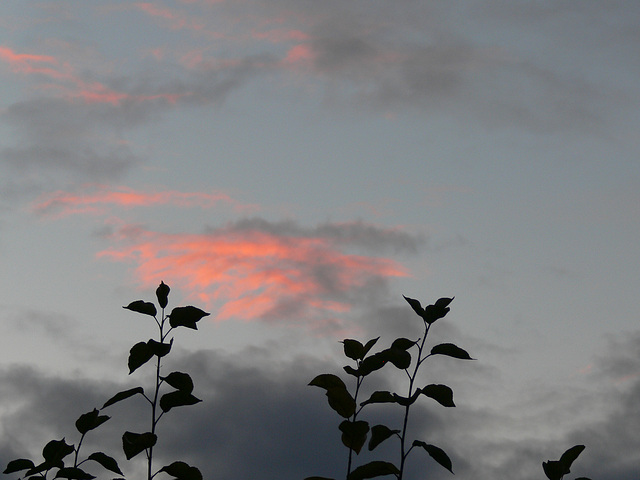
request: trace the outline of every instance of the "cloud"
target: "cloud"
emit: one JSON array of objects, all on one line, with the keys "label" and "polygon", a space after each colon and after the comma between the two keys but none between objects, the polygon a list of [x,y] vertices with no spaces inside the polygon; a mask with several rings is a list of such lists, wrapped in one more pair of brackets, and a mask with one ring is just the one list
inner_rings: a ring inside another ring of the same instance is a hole
[{"label": "cloud", "polygon": [[397,262],[385,257],[352,253],[348,250],[382,251],[389,250],[415,252],[421,243],[421,238],[402,231],[362,223],[324,224],[313,228],[300,226],[294,222],[271,222],[260,219],[247,219],[216,228],[210,228],[203,234],[166,234],[126,225],[111,237],[123,245],[99,252],[99,258],[136,263],[135,273],[139,282],[146,286],[153,286],[162,280],[178,284],[207,305],[222,302],[216,318],[223,320],[230,318],[319,322],[335,321],[335,317],[351,310],[352,306],[372,296],[374,291],[384,295],[388,279],[407,276],[409,272]]},{"label": "cloud", "polygon": [[197,207],[204,208],[211,208],[221,203],[229,204],[239,211],[255,210],[258,206],[241,204],[223,192],[182,192],[173,190],[157,191],[146,191],[136,190],[126,187],[111,187],[107,185],[84,185],[78,193],[63,191],[58,191],[41,195],[33,204],[31,208],[37,215],[60,217],[79,213],[105,214],[110,206],[130,208],[137,207],[147,207],[165,205],[187,208]]}]

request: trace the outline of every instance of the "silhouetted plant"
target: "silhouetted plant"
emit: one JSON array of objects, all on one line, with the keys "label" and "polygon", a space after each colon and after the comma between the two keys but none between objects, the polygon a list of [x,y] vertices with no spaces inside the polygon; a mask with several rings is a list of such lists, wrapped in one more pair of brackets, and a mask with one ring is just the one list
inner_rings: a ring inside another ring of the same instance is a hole
[{"label": "silhouetted plant", "polygon": [[[363,344],[355,339],[347,339],[343,341],[345,355],[355,362],[355,367],[349,365],[344,367],[345,372],[355,378],[355,388],[352,396],[343,380],[332,374],[322,374],[315,377],[308,385],[324,388],[330,407],[345,419],[339,425],[342,442],[348,449],[347,480],[360,480],[393,474],[398,480],[402,480],[408,455],[415,447],[423,449],[439,464],[452,473],[452,461],[441,448],[421,440],[413,440],[409,448],[407,432],[410,409],[421,395],[431,398],[446,407],[454,407],[453,392],[447,385],[431,384],[422,388],[416,387],[418,372],[423,363],[432,356],[441,355],[471,361],[469,354],[461,348],[451,343],[436,344],[427,355],[425,348],[425,343],[432,325],[450,311],[449,305],[454,298],[441,298],[434,303],[423,308],[418,300],[404,297],[417,315],[423,320],[424,334],[416,341],[405,338],[396,338],[389,348],[370,355],[369,353],[380,337],[373,339]],[[358,397],[365,378],[390,363],[407,374],[408,383],[407,396],[383,390],[374,391],[369,398],[358,404]],[[366,405],[388,403],[397,405],[404,411],[401,428],[393,429],[381,424],[370,427],[368,422],[360,419],[360,414]],[[353,469],[353,454],[359,454],[369,437],[368,450],[372,451],[383,442],[392,437],[397,437],[399,441],[399,464],[377,459]],[[334,480],[324,477],[313,476],[304,480]],[[410,352],[411,348],[416,350],[414,359]]]},{"label": "silhouetted plant", "polygon": [[[30,459],[19,459],[9,462],[3,473],[8,474],[24,471],[22,478],[30,480],[46,480],[51,472],[56,474],[53,478],[63,478],[75,480],[88,480],[97,478],[80,467],[86,462],[91,461],[98,463],[107,470],[121,476],[123,474],[116,460],[102,452],[91,453],[83,460],[79,460],[80,451],[85,435],[110,419],[108,415],[101,415],[101,411],[113,404],[140,394],[149,405],[150,411],[149,431],[143,433],[125,432],[122,437],[122,446],[127,461],[145,451],[147,459],[147,480],[151,479],[160,473],[165,473],[177,480],[202,480],[202,474],[197,468],[180,461],[176,461],[153,472],[154,448],[158,438],[156,432],[157,426],[163,415],[176,407],[196,404],[202,401],[193,395],[193,381],[187,373],[175,371],[165,376],[161,375],[161,360],[170,353],[173,343],[173,338],[167,341],[169,334],[179,326],[197,330],[197,322],[209,314],[194,306],[176,307],[167,315],[165,314],[170,288],[162,281],[156,291],[156,295],[161,311],[159,318],[157,308],[153,303],[140,300],[131,303],[122,308],[153,317],[158,329],[157,341],[153,339],[135,344],[130,350],[128,361],[129,375],[155,357],[155,377],[150,396],[141,386],[122,391],[107,400],[104,405],[80,416],[75,424],[80,436],[77,446],[67,444],[64,438],[60,440],[53,440],[46,444],[42,453],[43,461],[37,465]],[[161,388],[166,385],[174,389],[161,395]],[[74,453],[72,462],[65,459]],[[125,480],[121,477],[113,480]]]},{"label": "silhouetted plant", "polygon": [[[583,445],[577,445],[572,447],[563,453],[559,460],[543,462],[543,469],[546,475],[549,480],[562,480],[564,476],[570,473],[570,468],[573,463],[586,447]],[[589,478],[581,477],[574,480],[590,480]]]}]

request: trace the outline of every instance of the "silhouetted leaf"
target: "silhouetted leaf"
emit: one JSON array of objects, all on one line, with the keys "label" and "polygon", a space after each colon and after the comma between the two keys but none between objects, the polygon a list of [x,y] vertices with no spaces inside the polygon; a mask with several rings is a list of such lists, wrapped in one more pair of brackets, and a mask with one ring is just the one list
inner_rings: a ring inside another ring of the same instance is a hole
[{"label": "silhouetted leaf", "polygon": [[172,328],[176,328],[182,326],[196,330],[198,329],[196,324],[202,317],[210,315],[199,308],[192,306],[186,306],[184,307],[177,307],[173,309],[169,317],[170,324]]},{"label": "silhouetted leaf", "polygon": [[436,384],[431,384],[419,390],[424,395],[434,399],[442,405],[446,407],[455,407],[453,399],[453,392],[451,388],[445,385]]},{"label": "silhouetted leaf", "polygon": [[362,447],[366,441],[367,435],[369,431],[369,424],[365,421],[354,421],[344,420],[339,426],[340,431],[342,431],[342,441],[345,446],[353,450],[357,455],[361,451]]},{"label": "silhouetted leaf", "polygon": [[96,428],[111,418],[105,415],[99,415],[99,412],[96,408],[92,411],[84,414],[79,417],[75,424],[78,431],[82,434],[84,434],[91,430]]},{"label": "silhouetted leaf", "polygon": [[140,434],[127,431],[123,434],[122,438],[123,450],[128,461],[129,460],[145,450],[155,445],[158,437],[154,434],[149,432]]},{"label": "silhouetted leaf", "polygon": [[172,338],[169,343],[161,343],[154,340],[150,339],[147,344],[153,356],[154,355],[160,357],[166,356],[170,352],[173,342]]},{"label": "silhouetted leaf", "polygon": [[407,297],[403,295],[403,297],[409,304],[412,308],[416,314],[423,318],[424,315],[424,310],[422,306],[421,305],[420,301]]},{"label": "silhouetted leaf", "polygon": [[361,403],[360,405],[363,406],[374,403],[396,403],[394,396],[388,391],[376,391],[371,394],[370,398]]},{"label": "silhouetted leaf", "polygon": [[175,407],[193,405],[202,401],[190,393],[185,391],[181,391],[177,390],[177,391],[167,393],[161,397],[159,402],[161,409],[165,412],[169,411]]},{"label": "silhouetted leaf", "polygon": [[129,374],[133,373],[135,370],[146,363],[153,357],[154,353],[152,349],[147,342],[139,342],[131,348],[128,360]]},{"label": "silhouetted leaf", "polygon": [[144,391],[142,387],[134,387],[136,388],[129,389],[118,393],[111,398],[103,405],[102,409],[103,409],[111,405],[128,398],[137,394],[144,394]]},{"label": "silhouetted leaf", "polygon": [[408,339],[406,338],[399,338],[395,340],[394,340],[391,346],[392,349],[407,350],[416,344],[416,342]]},{"label": "silhouetted leaf", "polygon": [[67,467],[59,469],[54,478],[64,478],[74,480],[91,480],[97,477],[86,472],[79,468],[75,467]]},{"label": "silhouetted leaf", "polygon": [[372,478],[380,476],[391,475],[397,475],[400,473],[397,467],[393,464],[389,462],[379,461],[372,461],[353,470],[347,477],[348,480],[360,480]]},{"label": "silhouetted leaf", "polygon": [[166,285],[162,280],[161,283],[157,289],[156,290],[156,294],[160,307],[164,309],[167,306],[168,302],[168,296],[170,291],[170,287]]},{"label": "silhouetted leaf", "polygon": [[174,477],[178,480],[202,480],[203,478],[201,472],[195,467],[193,467],[181,461],[176,461],[171,464],[160,469],[159,472],[165,472],[170,475]]},{"label": "silhouetted leaf", "polygon": [[385,426],[386,425],[376,425],[371,428],[371,436],[368,447],[368,450],[371,451],[377,447],[381,443],[393,435],[400,433],[400,430],[392,430]]},{"label": "silhouetted leaf", "polygon": [[[63,468],[64,465],[61,459],[54,464],[46,461],[34,467],[30,470],[26,472],[26,476],[36,475],[49,470],[53,468]],[[29,480],[33,478],[41,478],[39,477],[30,477]]]},{"label": "silhouetted leaf", "polygon": [[451,343],[445,343],[434,346],[431,351],[431,355],[444,355],[459,359],[469,360],[473,360],[467,352],[463,349]]},{"label": "silhouetted leaf", "polygon": [[180,372],[173,372],[165,377],[159,377],[165,382],[172,387],[184,392],[189,393],[193,392],[194,385],[190,375]]},{"label": "silhouetted leaf", "polygon": [[435,302],[434,306],[440,308],[446,308],[453,300],[453,298],[448,298],[444,297],[439,299]]},{"label": "silhouetted leaf", "polygon": [[411,356],[409,352],[403,349],[395,348],[392,347],[380,353],[385,360],[391,363],[397,368],[403,370],[409,367],[411,363]]},{"label": "silhouetted leaf", "polygon": [[349,418],[355,411],[356,406],[355,401],[351,395],[347,390],[346,386],[340,378],[332,374],[320,374],[313,379],[309,384],[311,386],[317,386],[326,390],[326,394],[330,406],[340,415],[344,418]]},{"label": "silhouetted leaf", "polygon": [[427,444],[423,441],[415,440],[412,445],[416,446],[421,447],[438,463],[453,474],[451,460],[443,450],[433,445]]},{"label": "silhouetted leaf", "polygon": [[572,464],[586,447],[583,445],[576,445],[563,453],[559,461],[553,461],[543,462],[543,469],[545,473],[550,480],[558,480],[570,473],[570,468]]},{"label": "silhouetted leaf", "polygon": [[149,302],[146,302],[142,300],[138,300],[131,303],[127,306],[122,307],[128,309],[135,312],[148,315],[155,317],[157,314],[157,310],[154,304]]},{"label": "silhouetted leaf", "polygon": [[118,474],[123,475],[123,474],[118,465],[116,460],[109,456],[101,452],[96,452],[89,455],[88,459],[96,462],[106,469],[110,471]]},{"label": "silhouetted leaf", "polygon": [[361,376],[366,376],[375,371],[379,370],[386,364],[387,360],[382,351],[368,357],[364,358],[360,365],[358,370]]},{"label": "silhouetted leaf", "polygon": [[24,470],[31,469],[35,467],[34,463],[28,459],[15,459],[17,460],[10,461],[3,472],[4,474],[8,474]]},{"label": "silhouetted leaf", "polygon": [[394,393],[393,396],[395,402],[402,406],[409,406],[415,403],[421,392],[419,389],[409,398]]},{"label": "silhouetted leaf", "polygon": [[65,457],[73,452],[74,452],[74,446],[66,444],[65,438],[59,440],[54,440],[47,443],[43,449],[42,455],[45,461],[52,464],[57,464]]},{"label": "silhouetted leaf", "polygon": [[360,372],[352,367],[347,365],[348,366],[344,366],[343,368],[345,371],[347,373],[354,376],[358,377],[360,376]]},{"label": "silhouetted leaf", "polygon": [[342,342],[344,347],[344,352],[347,357],[356,360],[361,360],[364,356],[364,347],[359,341],[351,339],[346,339]]},{"label": "silhouetted leaf", "polygon": [[423,317],[426,323],[431,324],[440,318],[444,317],[450,310],[448,306],[454,298],[440,298],[435,304],[425,307]]},{"label": "silhouetted leaf", "polygon": [[371,349],[379,339],[381,337],[377,337],[377,338],[369,340],[364,346],[363,349],[363,359]]}]

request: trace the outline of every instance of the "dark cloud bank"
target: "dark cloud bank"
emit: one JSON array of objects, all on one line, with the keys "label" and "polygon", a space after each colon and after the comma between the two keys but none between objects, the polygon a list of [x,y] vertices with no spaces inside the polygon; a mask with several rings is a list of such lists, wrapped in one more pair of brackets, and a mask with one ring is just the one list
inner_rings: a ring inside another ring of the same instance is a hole
[{"label": "dark cloud bank", "polygon": [[[329,408],[322,390],[306,385],[318,373],[341,373],[342,359],[328,360],[300,357],[286,364],[276,359],[278,352],[268,352],[254,347],[233,355],[222,355],[214,351],[202,351],[176,357],[167,368],[190,372],[196,386],[194,393],[204,400],[201,404],[171,411],[159,425],[158,465],[181,459],[198,466],[206,479],[234,480],[241,479],[300,479],[313,475],[343,477],[346,467],[346,450],[340,445],[337,415]],[[452,477],[424,454],[416,451],[410,458],[408,478],[461,478],[511,480],[544,478],[540,462],[558,457],[567,448],[575,444],[587,444],[587,449],[574,465],[573,477],[584,476],[599,480],[636,480],[640,461],[638,433],[640,426],[640,413],[637,400],[640,394],[640,379],[636,376],[627,387],[617,390],[607,402],[616,405],[608,415],[579,426],[558,438],[532,438],[518,442],[481,433],[493,424],[509,422],[496,411],[478,411],[466,406],[461,398],[456,409],[446,409],[430,401],[417,402],[412,418],[416,436],[445,449],[452,459],[456,476]],[[0,395],[3,407],[0,464],[17,457],[36,456],[46,440],[65,437],[69,443],[78,441],[72,424],[80,414],[100,405],[115,392],[136,384],[119,385],[91,379],[47,378],[30,368],[16,368],[1,371]],[[148,413],[139,397],[105,409],[113,419],[101,427],[97,445],[94,437],[87,437],[86,454],[98,448],[116,456],[127,471],[144,462],[140,458],[127,462],[119,453],[120,436],[124,430],[144,431]],[[636,334],[602,363],[598,375],[605,375],[613,367],[617,372],[640,371],[640,335]],[[365,415],[370,422],[396,425],[401,417],[384,404]],[[382,377],[374,389],[394,389]],[[435,378],[446,383],[449,369],[445,368]],[[484,375],[483,371],[471,366],[472,375]],[[393,460],[393,450],[380,449]],[[359,462],[372,458],[364,451]]]}]

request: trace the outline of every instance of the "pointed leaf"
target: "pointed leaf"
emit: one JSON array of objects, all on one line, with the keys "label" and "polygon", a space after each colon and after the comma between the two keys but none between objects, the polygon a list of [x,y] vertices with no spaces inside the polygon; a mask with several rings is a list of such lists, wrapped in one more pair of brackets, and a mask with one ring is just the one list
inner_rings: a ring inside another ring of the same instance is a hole
[{"label": "pointed leaf", "polygon": [[435,306],[439,308],[446,308],[452,302],[454,298],[448,298],[444,297],[437,300],[434,305]]},{"label": "pointed leaf", "polygon": [[338,376],[331,374],[320,374],[313,379],[308,385],[311,386],[317,386],[324,389],[335,388],[344,388],[346,391],[346,386],[342,380]]},{"label": "pointed leaf", "polygon": [[105,415],[99,415],[99,412],[96,408],[92,411],[84,414],[79,417],[75,424],[78,431],[82,434],[84,434],[91,430],[96,428],[111,418]]},{"label": "pointed leaf", "polygon": [[129,389],[118,393],[111,398],[103,405],[102,409],[107,407],[120,401],[135,395],[138,394],[143,394],[144,396],[144,391],[142,387],[134,387],[136,388]]},{"label": "pointed leaf", "polygon": [[369,424],[365,421],[354,421],[344,420],[339,426],[340,431],[342,431],[342,441],[345,446],[353,450],[358,455],[366,441],[367,435],[369,431]]},{"label": "pointed leaf", "polygon": [[346,371],[345,372],[356,377],[358,377],[360,376],[360,372],[352,367],[347,365],[342,368]]},{"label": "pointed leaf", "polygon": [[453,400],[453,392],[451,388],[445,385],[436,384],[432,384],[420,389],[420,392],[424,395],[434,399],[442,405],[446,407],[455,407],[455,404]]},{"label": "pointed leaf", "polygon": [[425,306],[423,318],[429,325],[433,323],[440,318],[443,318],[450,310],[448,306],[454,298],[441,298],[433,305]]},{"label": "pointed leaf", "polygon": [[391,346],[392,349],[405,350],[407,350],[416,344],[416,342],[408,339],[406,338],[399,338],[395,340],[394,340]]},{"label": "pointed leaf", "polygon": [[361,376],[366,376],[373,372],[378,370],[382,368],[387,362],[384,352],[379,352],[375,354],[368,357],[364,358],[360,365],[359,370]]},{"label": "pointed leaf", "polygon": [[169,317],[171,327],[175,328],[182,326],[196,330],[198,329],[196,323],[202,318],[209,315],[209,313],[205,312],[198,308],[193,306],[187,306],[183,307],[177,307],[173,309]]},{"label": "pointed leaf", "polygon": [[161,408],[163,412],[167,412],[175,407],[182,406],[193,405],[202,401],[188,392],[176,390],[178,391],[170,392],[162,396],[159,403]]},{"label": "pointed leaf", "polygon": [[168,296],[170,291],[170,287],[165,284],[162,280],[161,283],[156,290],[156,294],[160,307],[164,309],[168,303]]},{"label": "pointed leaf", "polygon": [[410,398],[405,397],[394,393],[393,395],[394,399],[395,402],[402,406],[409,406],[415,403],[421,392],[419,388]]},{"label": "pointed leaf", "polygon": [[382,461],[372,461],[355,469],[348,475],[347,480],[361,480],[388,475],[399,475],[399,470],[394,464]]},{"label": "pointed leaf", "polygon": [[368,404],[377,403],[395,403],[396,401],[394,396],[388,391],[376,391],[372,393],[369,399],[366,400],[359,405],[364,406]]},{"label": "pointed leaf", "polygon": [[438,463],[453,474],[451,460],[443,450],[433,445],[428,444],[424,443],[426,442],[415,440],[412,445],[421,447]]},{"label": "pointed leaf", "polygon": [[563,453],[559,461],[566,466],[566,474],[570,473],[570,468],[572,464],[582,452],[586,447],[583,445],[577,445],[572,447]]},{"label": "pointed leaf", "polygon": [[178,480],[202,480],[203,478],[201,472],[195,467],[193,467],[181,461],[176,461],[171,464],[160,469],[159,472],[165,472],[170,475],[174,477]]},{"label": "pointed leaf", "polygon": [[343,381],[335,375],[331,374],[322,374],[315,377],[309,384],[311,386],[317,386],[326,390],[326,394],[330,406],[340,415],[344,418],[349,418],[355,411],[356,406],[355,401],[347,389]]},{"label": "pointed leaf", "polygon": [[431,351],[431,355],[444,355],[459,359],[468,360],[473,360],[467,352],[463,349],[451,343],[445,343],[434,346]]},{"label": "pointed leaf", "polygon": [[188,374],[176,371],[171,373],[165,377],[159,377],[169,385],[174,388],[183,392],[190,393],[193,391],[194,386],[193,382],[191,378]]},{"label": "pointed leaf", "polygon": [[147,343],[149,349],[152,355],[160,357],[166,356],[170,351],[173,343],[173,339],[168,343],[161,343],[154,340],[150,339]]},{"label": "pointed leaf", "polygon": [[53,478],[64,478],[74,480],[92,480],[96,477],[86,472],[79,468],[75,467],[68,467],[59,469],[55,477]]},{"label": "pointed leaf", "polygon": [[96,462],[100,464],[104,468],[119,475],[123,475],[123,474],[118,465],[116,460],[102,452],[96,452],[89,455],[88,459]]},{"label": "pointed leaf", "polygon": [[421,317],[423,317],[424,313],[424,309],[422,308],[421,304],[418,300],[407,297],[403,295],[403,298],[407,301],[414,311],[415,313]]},{"label": "pointed leaf", "polygon": [[343,343],[345,356],[354,360],[361,360],[364,356],[364,347],[359,341],[351,339],[346,339],[341,343]]},{"label": "pointed leaf", "polygon": [[382,355],[385,360],[392,363],[396,368],[403,370],[409,367],[411,363],[411,356],[409,352],[405,350],[392,347],[388,349],[381,352]]},{"label": "pointed leaf", "polygon": [[133,373],[135,370],[146,363],[153,357],[154,353],[152,349],[147,342],[140,342],[131,347],[130,354],[128,360],[129,374]]},{"label": "pointed leaf", "polygon": [[392,430],[385,426],[386,425],[376,425],[371,428],[371,436],[368,447],[368,450],[371,451],[377,447],[381,443],[393,435],[400,433],[400,430]]},{"label": "pointed leaf", "polygon": [[15,459],[17,460],[10,461],[3,472],[4,474],[8,474],[24,470],[31,469],[35,467],[34,463],[28,459]]},{"label": "pointed leaf", "polygon": [[64,439],[50,441],[43,449],[42,455],[45,461],[52,464],[56,464],[62,460],[65,457],[73,452],[74,452],[74,446],[66,444],[65,438]]},{"label": "pointed leaf", "polygon": [[560,480],[564,476],[566,471],[564,465],[559,461],[548,461],[543,463],[543,469],[545,474],[549,480]]},{"label": "pointed leaf", "polygon": [[381,337],[377,337],[377,338],[369,340],[364,346],[363,349],[363,359],[371,349],[379,339]]},{"label": "pointed leaf", "polygon": [[127,306],[122,307],[128,309],[135,312],[148,315],[155,317],[157,314],[157,310],[154,304],[149,302],[146,302],[142,300],[138,300],[131,303]]},{"label": "pointed leaf", "polygon": [[158,437],[154,434],[149,432],[140,434],[127,431],[123,434],[122,438],[123,450],[128,461],[129,460],[145,450],[155,445]]}]

